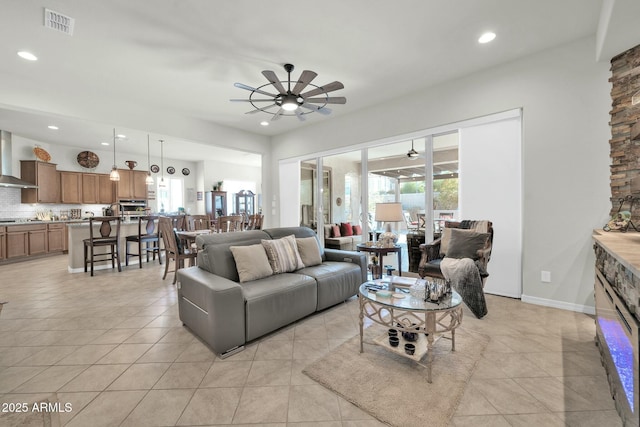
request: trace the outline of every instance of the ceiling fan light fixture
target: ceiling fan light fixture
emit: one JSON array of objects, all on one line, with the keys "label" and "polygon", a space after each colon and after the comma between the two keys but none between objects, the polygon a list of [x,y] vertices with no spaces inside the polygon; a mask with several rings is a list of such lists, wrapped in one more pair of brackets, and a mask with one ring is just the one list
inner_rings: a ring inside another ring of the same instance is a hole
[{"label": "ceiling fan light fixture", "polygon": [[478,40],[478,41],[480,44],[484,44],[488,43],[492,41],[496,38],[496,34],[492,32],[484,32],[486,33],[482,34]]},{"label": "ceiling fan light fixture", "polygon": [[415,160],[419,158],[419,154],[414,148],[414,143],[412,139],[412,142],[411,149],[407,152],[407,156],[409,160]]}]

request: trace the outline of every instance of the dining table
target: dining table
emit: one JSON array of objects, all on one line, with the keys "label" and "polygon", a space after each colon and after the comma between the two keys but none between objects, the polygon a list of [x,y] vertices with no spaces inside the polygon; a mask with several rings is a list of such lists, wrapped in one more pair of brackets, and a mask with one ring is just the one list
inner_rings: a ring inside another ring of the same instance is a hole
[{"label": "dining table", "polygon": [[202,229],[198,230],[179,230],[175,232],[177,237],[185,242],[185,247],[194,248],[195,250],[195,241],[197,236],[202,235],[211,234],[213,230],[207,229]]}]

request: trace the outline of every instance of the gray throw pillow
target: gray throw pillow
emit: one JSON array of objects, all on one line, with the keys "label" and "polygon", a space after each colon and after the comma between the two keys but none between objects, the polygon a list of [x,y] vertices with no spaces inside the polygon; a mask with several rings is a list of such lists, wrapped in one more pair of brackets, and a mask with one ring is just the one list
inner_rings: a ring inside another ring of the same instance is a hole
[{"label": "gray throw pillow", "polygon": [[311,237],[301,238],[297,238],[296,241],[298,249],[302,262],[306,268],[308,267],[321,264],[322,260],[318,243],[316,237]]},{"label": "gray throw pillow", "polygon": [[240,281],[242,283],[260,279],[266,277],[271,276],[273,272],[264,248],[262,244],[254,244],[256,245],[238,246],[231,246],[230,249],[234,258]]},{"label": "gray throw pillow", "polygon": [[489,233],[480,233],[470,230],[452,228],[447,251],[446,253],[446,257],[451,258],[469,258],[475,260],[480,258],[478,252],[486,247],[489,237]]}]

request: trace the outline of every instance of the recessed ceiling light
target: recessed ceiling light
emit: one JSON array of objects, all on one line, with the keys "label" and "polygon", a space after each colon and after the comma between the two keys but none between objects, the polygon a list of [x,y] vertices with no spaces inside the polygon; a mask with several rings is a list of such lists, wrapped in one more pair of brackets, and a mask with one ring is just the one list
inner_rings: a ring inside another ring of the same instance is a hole
[{"label": "recessed ceiling light", "polygon": [[126,137],[127,136],[123,134],[119,134],[115,136],[120,139],[125,139]]},{"label": "recessed ceiling light", "polygon": [[38,58],[33,54],[27,51],[20,51],[16,54],[22,58],[26,60],[32,61],[36,61]]},{"label": "recessed ceiling light", "polygon": [[54,130],[58,130],[59,128],[57,126],[53,125],[49,125],[48,128],[49,129]]},{"label": "recessed ceiling light", "polygon": [[479,43],[483,44],[488,43],[495,39],[496,38],[496,34],[492,32],[487,32],[483,34],[482,34],[478,40]]},{"label": "recessed ceiling light", "polygon": [[269,124],[269,122],[267,121],[264,121],[260,122],[260,125],[263,126],[268,126]]},{"label": "recessed ceiling light", "polygon": [[101,145],[106,146],[110,145],[109,144],[108,142],[102,142]]}]

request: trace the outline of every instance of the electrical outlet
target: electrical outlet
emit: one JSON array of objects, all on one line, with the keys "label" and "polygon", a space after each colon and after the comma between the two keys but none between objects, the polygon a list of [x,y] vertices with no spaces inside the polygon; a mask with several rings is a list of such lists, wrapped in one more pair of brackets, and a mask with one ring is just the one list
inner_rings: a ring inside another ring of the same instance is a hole
[{"label": "electrical outlet", "polygon": [[550,283],[551,281],[551,272],[542,270],[544,271],[541,271],[541,281],[545,283]]}]

